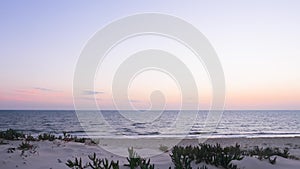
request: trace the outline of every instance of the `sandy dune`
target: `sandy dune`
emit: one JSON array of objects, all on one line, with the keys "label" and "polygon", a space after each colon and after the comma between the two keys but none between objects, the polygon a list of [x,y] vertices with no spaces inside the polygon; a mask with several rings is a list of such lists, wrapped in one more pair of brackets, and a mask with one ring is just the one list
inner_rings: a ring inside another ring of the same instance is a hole
[{"label": "sandy dune", "polygon": [[[143,157],[150,157],[152,163],[154,163],[156,168],[168,168],[171,164],[171,160],[168,152],[164,154],[159,148],[160,145],[171,145],[181,140],[172,139],[148,139],[140,140],[139,141],[130,139],[99,139],[99,146],[87,143],[63,142],[65,141],[56,140],[52,142],[48,141],[44,141],[30,142],[36,147],[35,151],[30,152],[28,151],[21,155],[22,154],[21,150],[16,150],[12,153],[7,152],[8,148],[18,147],[21,141],[7,141],[10,144],[0,145],[0,169],[13,169],[17,168],[28,169],[61,169],[68,168],[64,163],[69,159],[74,160],[75,157],[81,157],[84,163],[88,161],[87,156],[95,152],[99,158],[106,158],[119,161],[122,166],[121,168],[127,168],[122,165],[127,163],[126,156],[128,155],[127,148],[131,146]],[[205,142],[213,144],[218,143],[224,146],[237,144],[238,142],[242,148],[250,148],[254,146],[289,148],[292,156],[300,157],[300,138],[252,138],[254,139],[246,138],[217,138],[213,139],[209,139]],[[250,157],[246,157],[240,161],[233,161],[233,163],[238,165],[238,167],[248,169],[300,169],[300,161],[278,157],[275,165],[270,164],[268,161],[264,160],[261,161],[255,158]],[[197,145],[199,140],[187,139],[178,143],[181,145]],[[215,169],[217,167],[211,166],[207,166],[211,169]]]}]

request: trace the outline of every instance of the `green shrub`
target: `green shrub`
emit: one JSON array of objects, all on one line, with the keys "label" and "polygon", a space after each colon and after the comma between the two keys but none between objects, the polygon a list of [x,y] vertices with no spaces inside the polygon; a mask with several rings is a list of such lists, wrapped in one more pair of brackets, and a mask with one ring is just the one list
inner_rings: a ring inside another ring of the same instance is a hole
[{"label": "green shrub", "polygon": [[279,148],[269,148],[271,147],[264,148],[260,148],[257,146],[255,146],[254,149],[250,150],[247,151],[246,154],[247,155],[252,157],[253,156],[257,157],[259,160],[265,159],[269,159],[268,160],[271,164],[275,164],[276,162],[276,157],[272,160],[271,158],[272,156],[280,156],[284,158],[292,158],[292,156],[290,156],[289,150],[290,149],[286,148],[281,151]]},{"label": "green shrub", "polygon": [[89,162],[89,166],[93,169],[119,169],[119,161],[115,162],[113,160],[109,162],[108,159],[104,158],[106,159],[100,159],[96,157],[96,153],[92,154],[94,155],[90,155],[88,156],[89,158],[92,162],[93,163]]},{"label": "green shrub", "polygon": [[[226,169],[238,169],[236,165],[232,164],[232,160],[242,160],[246,156],[254,156],[260,159],[267,159],[272,164],[276,164],[276,156],[280,156],[286,158],[293,157],[289,155],[288,149],[281,150],[278,148],[262,148],[256,147],[250,150],[242,150],[238,144],[234,146],[223,147],[219,144],[214,145],[206,144],[200,144],[197,146],[173,146],[170,156],[175,167],[175,169],[192,169],[192,162],[195,162],[196,165],[200,163],[204,163],[218,167]],[[71,168],[81,169],[81,168],[104,169],[119,169],[119,162],[110,161],[106,159],[101,159],[97,158],[95,153],[92,155],[88,155],[90,162],[83,166],[81,159],[75,158],[75,161],[67,160],[69,161],[65,164]],[[128,149],[129,156],[127,158],[128,164],[123,164],[131,169],[155,169],[154,164],[150,164],[150,159],[146,160],[147,159],[142,158],[136,153],[132,147]],[[196,167],[199,169],[207,169],[206,165]]]},{"label": "green shrub", "polygon": [[1,131],[0,134],[0,138],[8,140],[17,140],[25,137],[26,136],[22,133],[20,132],[16,132],[18,131],[11,129],[9,129],[5,131]]},{"label": "green shrub", "polygon": [[85,143],[86,138],[77,138],[76,136],[73,138],[74,142]]},{"label": "green shrub", "polygon": [[193,151],[194,147],[190,146],[183,147],[179,146],[174,146],[170,155],[171,158],[174,165],[175,165],[175,169],[191,169],[191,163],[194,159],[194,156]]},{"label": "green shrub", "polygon": [[82,161],[80,157],[78,161],[78,157],[77,159],[76,157],[74,162],[70,160],[68,160],[66,164],[69,168],[76,169],[83,169],[87,167],[82,165]]},{"label": "green shrub", "polygon": [[175,146],[172,151],[170,155],[173,163],[174,163],[175,167],[175,169],[191,169],[191,162],[195,160],[195,163],[198,164],[202,162],[204,162],[207,164],[213,165],[217,167],[221,166],[226,169],[234,169],[238,167],[234,166],[236,165],[230,164],[232,160],[240,160],[242,159],[240,147],[239,145],[222,148],[219,143],[215,145],[203,144],[199,144],[201,145],[195,147],[189,146],[183,147],[179,146]]},{"label": "green shrub", "polygon": [[134,169],[139,167],[141,169],[154,169],[154,164],[152,164],[150,163],[150,159],[146,160],[147,159],[142,158],[134,151],[133,147],[129,148],[128,149],[129,157],[127,157],[128,164],[124,164],[124,166],[127,166],[131,168],[129,169]]},{"label": "green shrub", "polygon": [[63,134],[63,140],[66,141],[72,141],[73,140],[72,136],[68,133],[64,131]]},{"label": "green shrub", "polygon": [[24,155],[26,151],[27,151],[32,154],[35,154],[37,152],[36,148],[37,150],[37,146],[35,146],[29,143],[29,141],[24,141],[19,145],[20,146],[16,149],[21,150],[21,156],[23,156],[23,154],[26,158],[27,155]]},{"label": "green shrub", "polygon": [[26,142],[22,142],[19,146],[18,149],[21,150],[26,150],[24,151],[32,149],[33,147],[34,146],[27,141],[24,141]]},{"label": "green shrub", "polygon": [[29,135],[24,139],[27,141],[36,141],[36,140],[33,136]]},{"label": "green shrub", "polygon": [[150,159],[146,160],[147,159],[142,159],[139,165],[141,169],[154,169],[154,164],[152,164],[150,163]]},{"label": "green shrub", "polygon": [[87,163],[84,166],[81,159],[82,158],[75,158],[75,161],[69,160],[68,160],[66,164],[69,168],[78,169],[90,168],[95,169],[119,169],[119,161],[116,162],[112,160],[112,161],[109,162],[109,160],[105,158],[106,159],[100,159],[96,157],[96,153],[92,154],[94,155],[89,155],[88,157],[91,162]]},{"label": "green shrub", "polygon": [[124,166],[127,166],[131,168],[129,169],[133,169],[137,167],[138,167],[141,161],[141,157],[134,151],[133,147],[129,148],[128,147],[128,151],[129,157],[127,157],[127,160],[129,164],[125,164]]},{"label": "green shrub", "polygon": [[55,135],[53,135],[48,133],[45,133],[38,135],[38,140],[43,140],[43,141],[47,140],[50,141],[54,141],[56,139]]}]

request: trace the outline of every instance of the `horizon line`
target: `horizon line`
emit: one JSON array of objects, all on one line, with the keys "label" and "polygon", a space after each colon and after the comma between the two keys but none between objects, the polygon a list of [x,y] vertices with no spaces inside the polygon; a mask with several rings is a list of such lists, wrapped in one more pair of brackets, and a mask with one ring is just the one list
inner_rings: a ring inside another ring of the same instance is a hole
[{"label": "horizon line", "polygon": [[[134,111],[130,109],[119,109],[121,110],[115,109],[105,109],[101,110],[83,109],[47,109],[0,109],[0,111]],[[182,109],[184,111],[196,111],[194,110],[201,111],[300,111],[300,109],[229,109],[219,110],[201,109]],[[179,111],[180,109],[166,109],[163,111]],[[143,110],[134,110],[137,111],[150,111],[145,109]],[[160,111],[163,109],[158,109],[156,110],[149,110],[152,111]]]}]

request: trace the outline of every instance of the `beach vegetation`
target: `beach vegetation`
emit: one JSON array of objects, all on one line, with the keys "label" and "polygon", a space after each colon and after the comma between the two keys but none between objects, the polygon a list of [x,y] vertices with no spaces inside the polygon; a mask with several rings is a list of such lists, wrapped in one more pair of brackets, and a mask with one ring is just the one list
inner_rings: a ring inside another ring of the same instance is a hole
[{"label": "beach vegetation", "polygon": [[27,135],[26,137],[25,135],[25,140],[28,141],[36,141],[38,140],[31,135]]},{"label": "beach vegetation", "polygon": [[94,155],[90,155],[88,156],[89,158],[92,162],[89,162],[88,166],[89,166],[93,169],[119,169],[119,161],[116,162],[112,160],[112,161],[108,162],[110,161],[106,158],[105,159],[101,159],[96,157],[96,153],[92,154]]},{"label": "beach vegetation", "polygon": [[112,160],[113,161],[110,161],[107,159],[106,158],[104,159],[97,158],[96,153],[93,154],[88,156],[88,158],[91,161],[85,164],[84,165],[81,158],[75,158],[75,160],[74,161],[70,160],[68,160],[66,164],[69,168],[76,169],[83,169],[87,168],[98,169],[119,169],[119,161],[116,162]]},{"label": "beach vegetation", "polygon": [[183,146],[174,146],[170,155],[171,158],[174,165],[175,165],[175,169],[191,169],[191,163],[194,159],[194,152],[191,151],[195,148],[191,146],[181,147]]},{"label": "beach vegetation", "polygon": [[146,160],[148,159],[140,158],[127,158],[128,164],[124,164],[124,166],[128,166],[130,169],[134,169],[138,168],[143,169],[154,169],[154,164],[152,164],[150,163],[150,159]]},{"label": "beach vegetation", "polygon": [[74,141],[74,142],[85,143],[86,139],[87,138],[82,138],[84,137],[80,138],[76,136],[73,136],[68,133],[64,131],[63,133],[63,137],[61,136],[58,137],[59,140],[63,140],[67,142]]},{"label": "beach vegetation", "polygon": [[230,162],[233,160],[242,160],[243,157],[241,155],[240,147],[239,145],[222,148],[219,143],[215,145],[205,144],[201,144],[198,146],[188,146],[184,147],[180,146],[175,146],[172,151],[170,155],[173,162],[175,166],[175,169],[190,169],[192,168],[191,164],[193,161],[197,164],[204,162],[204,163],[216,166],[217,167],[221,166],[226,169],[236,169],[237,167]]},{"label": "beach vegetation", "polygon": [[128,150],[129,158],[140,158],[140,156],[134,151],[133,147],[129,147]]},{"label": "beach vegetation", "polygon": [[63,140],[69,142],[67,141],[72,141],[73,139],[71,135],[65,131],[63,131]]},{"label": "beach vegetation", "polygon": [[76,157],[74,161],[70,160],[68,160],[66,164],[69,168],[76,169],[82,169],[87,168],[86,164],[84,167],[82,164],[82,160],[80,157],[79,159],[77,158]]},{"label": "beach vegetation", "polygon": [[215,145],[205,144],[201,144],[198,146],[188,146],[184,147],[180,146],[175,146],[172,151],[170,155],[173,162],[175,166],[175,169],[190,169],[192,168],[191,164],[193,161],[197,164],[204,162],[204,163],[216,166],[216,167],[221,166],[226,169],[236,169],[237,167],[230,162],[233,160],[242,160],[241,152],[239,146],[239,145],[222,148],[219,143]]},{"label": "beach vegetation", "polygon": [[26,137],[25,136],[23,133],[22,133],[12,129],[8,129],[5,131],[0,131],[0,138],[7,140],[18,140]]},{"label": "beach vegetation", "polygon": [[218,167],[221,166],[226,169],[237,169],[237,166],[231,163],[234,160],[242,160],[246,156],[256,157],[261,160],[265,159],[269,161],[271,164],[275,164],[277,157],[275,156],[280,156],[286,158],[291,158],[289,154],[289,150],[286,148],[282,150],[278,148],[269,148],[271,147],[264,148],[254,147],[254,149],[246,150],[242,150],[238,144],[234,146],[230,146],[222,148],[220,144],[213,145],[207,144],[201,144],[198,146],[188,146],[184,147],[180,146],[174,146],[170,155],[173,163],[174,163],[176,169],[188,169],[192,168],[190,163],[194,162],[197,164],[204,162],[204,163]]},{"label": "beach vegetation", "polygon": [[275,158],[271,159],[272,156],[280,156],[284,158],[290,158],[290,155],[289,150],[290,149],[286,148],[282,150],[276,147],[276,148],[267,147],[265,148],[260,148],[257,146],[255,146],[254,149],[248,150],[245,154],[249,156],[258,158],[260,160],[267,159],[271,164],[275,164],[276,162],[276,157],[273,157]]},{"label": "beach vegetation", "polygon": [[[247,150],[241,149],[239,144],[232,146],[223,147],[219,144],[214,145],[208,144],[200,144],[197,146],[174,146],[171,151],[170,156],[174,165],[174,169],[192,169],[195,164],[198,169],[207,169],[206,165],[210,165],[226,169],[239,169],[236,165],[231,162],[234,160],[242,160],[246,156],[255,157],[262,160],[266,159],[272,164],[276,163],[277,155],[286,158],[290,158],[290,156],[287,148],[281,150],[278,148],[264,148],[254,147],[253,149]],[[71,168],[81,169],[81,168],[104,169],[119,169],[119,161],[110,161],[107,159],[101,159],[96,157],[96,153],[88,156],[90,161],[84,165],[83,164],[80,158],[79,159],[75,158],[75,161],[67,160],[69,161],[65,164]],[[151,164],[150,159],[145,159],[140,156],[131,146],[128,150],[128,155],[127,159],[128,163],[123,165],[131,169],[153,169],[155,168],[154,164]],[[170,166],[169,169],[173,169]]]},{"label": "beach vegetation", "polygon": [[154,164],[152,164],[150,163],[150,159],[146,160],[147,159],[141,159],[141,161],[139,165],[140,169],[154,169]]},{"label": "beach vegetation", "polygon": [[20,150],[26,150],[24,151],[29,150],[33,148],[33,145],[28,142],[30,141],[25,141],[21,143],[18,148]]},{"label": "beach vegetation", "polygon": [[129,147],[131,148],[128,148],[128,151],[129,157],[127,157],[128,164],[124,164],[124,166],[128,166],[130,169],[134,169],[138,168],[143,169],[154,169],[154,164],[152,164],[150,163],[150,159],[146,160],[148,159],[141,158],[134,150],[133,147]]},{"label": "beach vegetation", "polygon": [[152,164],[150,163],[150,159],[146,160],[148,159],[140,158],[129,158],[127,157],[128,164],[124,164],[124,166],[128,166],[131,169],[138,169],[136,168],[143,169],[154,169],[154,164]]},{"label": "beach vegetation", "polygon": [[270,157],[275,155],[280,156],[286,158],[290,157],[289,156],[289,149],[287,148],[283,149],[283,151],[278,148],[272,148],[268,147],[264,148],[260,148],[257,146],[255,146],[254,149],[248,150],[247,155],[251,156],[255,156],[259,159],[261,160],[262,159],[268,159]]},{"label": "beach vegetation", "polygon": [[21,150],[21,156],[26,156],[28,155],[24,155],[26,151],[29,151],[29,153],[33,154],[37,153],[37,146],[35,146],[28,141],[23,141],[18,147],[18,148],[16,149]]},{"label": "beach vegetation", "polygon": [[300,160],[300,158],[293,155],[289,155],[289,159]]},{"label": "beach vegetation", "polygon": [[48,133],[45,133],[38,135],[38,140],[42,140],[43,141],[47,140],[50,141],[54,141],[56,139],[55,135],[53,135]]},{"label": "beach vegetation", "polygon": [[[92,168],[93,169],[119,169],[119,161],[116,161],[116,162],[112,160],[110,162],[107,158],[101,159],[102,158],[97,158],[96,153],[92,153],[94,154],[88,156],[90,162],[83,164],[82,159],[80,158],[75,158],[75,160],[73,162],[72,160],[68,160],[66,164],[69,168],[76,169]],[[130,168],[131,169],[154,169],[154,164],[151,164],[150,159],[147,160],[147,159],[142,158],[134,151],[132,147],[130,148],[128,148],[129,157],[127,158],[128,162],[128,164],[124,164],[124,166],[126,166]]]},{"label": "beach vegetation", "polygon": [[79,138],[75,136],[74,139],[73,137],[74,142],[85,143],[86,139],[87,138]]}]

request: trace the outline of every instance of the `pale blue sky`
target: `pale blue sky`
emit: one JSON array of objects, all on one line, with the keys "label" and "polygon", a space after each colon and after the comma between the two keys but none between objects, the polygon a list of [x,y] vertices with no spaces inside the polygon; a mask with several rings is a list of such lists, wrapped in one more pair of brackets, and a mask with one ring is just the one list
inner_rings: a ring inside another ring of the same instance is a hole
[{"label": "pale blue sky", "polygon": [[[300,109],[300,65],[300,12],[300,1],[275,1],[252,1],[119,1],[0,1],[0,43],[1,47],[0,54],[1,59],[0,66],[0,109],[72,109],[72,82],[75,65],[81,50],[89,38],[98,30],[115,20],[133,14],[147,12],[157,12],[174,15],[184,19],[195,26],[207,37],[214,47],[223,65],[227,87],[227,109]],[[43,88],[51,90],[39,90]],[[61,98],[56,101],[57,96]]]}]

